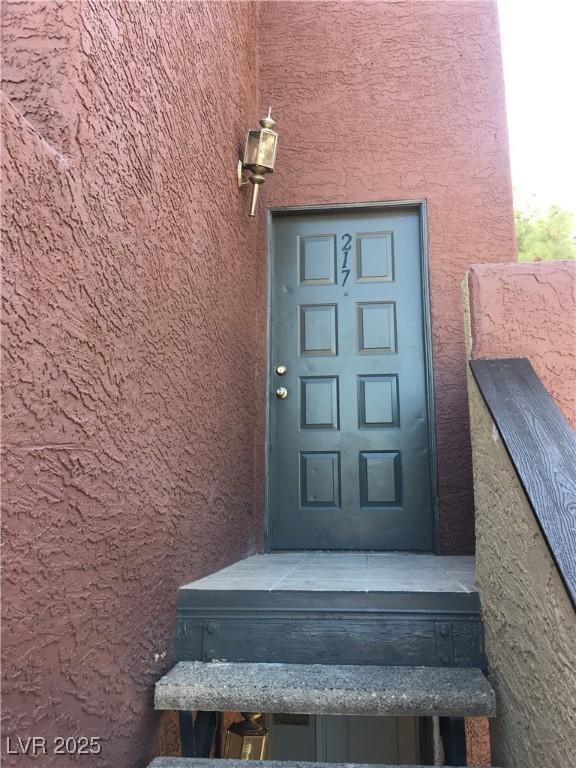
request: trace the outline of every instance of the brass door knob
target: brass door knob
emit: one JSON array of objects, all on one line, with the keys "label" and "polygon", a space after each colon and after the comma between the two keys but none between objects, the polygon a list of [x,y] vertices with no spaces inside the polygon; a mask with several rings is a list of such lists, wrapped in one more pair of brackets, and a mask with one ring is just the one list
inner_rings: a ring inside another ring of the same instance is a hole
[{"label": "brass door knob", "polygon": [[275,392],[276,398],[281,399],[281,400],[286,399],[288,395],[288,389],[284,387],[280,387],[275,390]]}]

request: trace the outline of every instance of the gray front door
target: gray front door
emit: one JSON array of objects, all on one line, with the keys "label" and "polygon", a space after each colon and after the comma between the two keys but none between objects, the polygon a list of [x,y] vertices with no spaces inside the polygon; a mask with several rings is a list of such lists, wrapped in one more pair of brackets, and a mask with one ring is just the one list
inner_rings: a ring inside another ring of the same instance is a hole
[{"label": "gray front door", "polygon": [[[270,542],[272,549],[425,550],[433,549],[433,522],[421,264],[419,210],[401,209],[364,211],[337,213],[275,214],[273,223],[270,372],[271,388],[269,451]],[[280,387],[288,392],[283,400],[275,395]],[[278,365],[287,367],[283,375],[277,372]]]}]

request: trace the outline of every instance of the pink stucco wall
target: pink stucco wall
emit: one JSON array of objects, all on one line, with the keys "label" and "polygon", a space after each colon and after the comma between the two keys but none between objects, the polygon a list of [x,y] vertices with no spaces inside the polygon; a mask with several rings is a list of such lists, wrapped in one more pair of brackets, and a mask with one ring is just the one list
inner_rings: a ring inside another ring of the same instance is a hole
[{"label": "pink stucco wall", "polygon": [[2,67],[2,90],[10,99],[13,105],[26,119],[30,120],[43,137],[64,153],[72,152],[78,105],[78,92],[76,85],[81,60],[80,37],[80,3],[61,0],[42,0],[38,2],[8,0],[2,3],[1,13]]},{"label": "pink stucco wall", "polygon": [[[102,758],[40,757],[33,765],[97,765],[113,768],[140,768],[152,754],[160,726],[152,705],[153,684],[169,665],[177,586],[254,552],[262,512],[255,502],[253,433],[259,398],[254,371],[263,336],[254,308],[263,300],[263,265],[256,257],[257,223],[247,217],[247,200],[233,185],[238,148],[256,117],[256,13],[249,3],[207,3],[200,6],[162,2],[3,3],[7,101],[3,102],[3,323],[3,735],[102,736]],[[2,765],[27,765],[25,757],[6,758],[2,740]]]},{"label": "pink stucco wall", "polygon": [[547,262],[494,265],[475,265],[469,272],[469,286],[472,344],[472,358],[527,357],[545,386],[554,398],[568,420],[576,429],[576,262]]},{"label": "pink stucco wall", "polygon": [[444,552],[467,553],[473,549],[473,508],[471,462],[466,395],[465,356],[460,286],[471,263],[513,261],[515,252],[503,86],[496,3],[489,0],[409,0],[402,2],[264,2],[260,7],[261,108],[273,105],[281,134],[278,167],[268,191],[268,202],[279,206],[427,198],[433,346],[436,393],[441,538]]}]

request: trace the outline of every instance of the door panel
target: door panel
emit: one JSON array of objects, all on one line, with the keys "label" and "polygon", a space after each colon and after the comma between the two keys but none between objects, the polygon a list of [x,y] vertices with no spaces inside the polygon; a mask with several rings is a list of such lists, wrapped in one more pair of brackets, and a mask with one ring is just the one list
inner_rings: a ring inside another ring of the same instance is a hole
[{"label": "door panel", "polygon": [[399,717],[294,715],[274,714],[266,719],[271,731],[267,758],[276,761],[294,761],[367,764],[406,765],[419,763],[428,758],[419,736],[421,719],[407,716]]},{"label": "door panel", "polygon": [[[431,550],[433,546],[433,515],[430,464],[419,214],[417,210],[275,215],[273,230],[270,369],[271,383],[269,458],[270,543],[273,549]],[[289,390],[284,400],[273,396],[279,386]],[[279,364],[288,367],[284,376],[275,372]]]}]

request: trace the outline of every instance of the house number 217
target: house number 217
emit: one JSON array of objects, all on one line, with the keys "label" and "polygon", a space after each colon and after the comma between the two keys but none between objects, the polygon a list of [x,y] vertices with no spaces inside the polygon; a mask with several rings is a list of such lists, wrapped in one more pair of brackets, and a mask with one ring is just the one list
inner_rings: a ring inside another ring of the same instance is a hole
[{"label": "house number 217", "polygon": [[351,248],[352,236],[347,233],[342,236],[342,246],[341,250],[343,255],[342,267],[341,268],[341,273],[343,276],[342,288],[345,286],[350,274],[351,270],[348,266],[348,258]]}]

